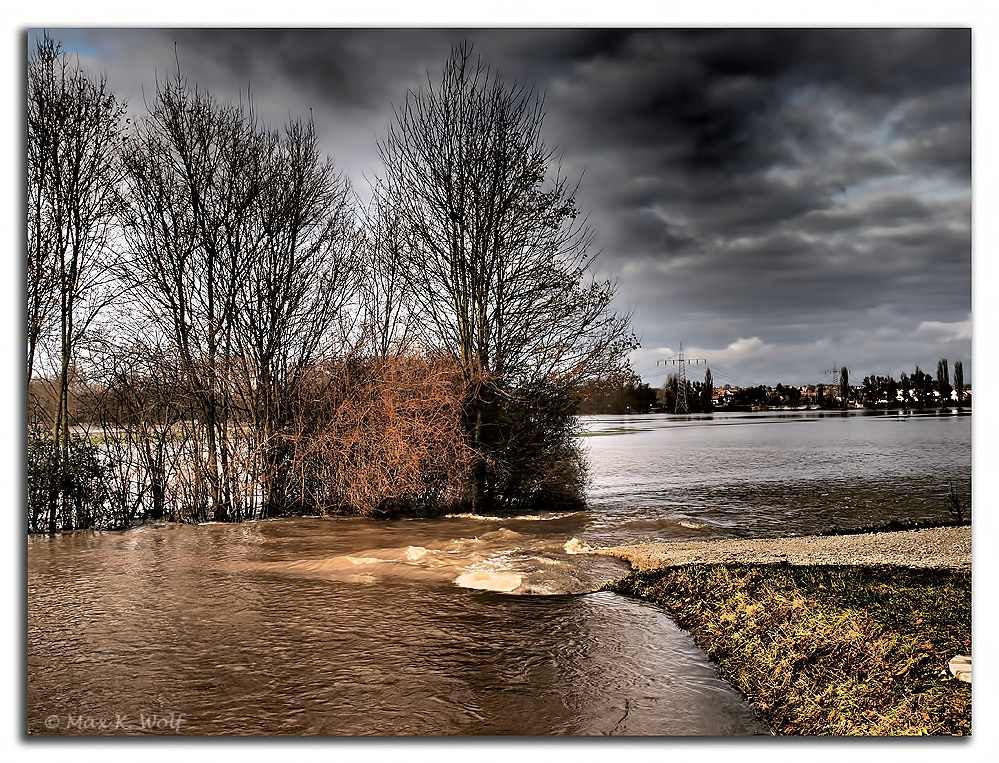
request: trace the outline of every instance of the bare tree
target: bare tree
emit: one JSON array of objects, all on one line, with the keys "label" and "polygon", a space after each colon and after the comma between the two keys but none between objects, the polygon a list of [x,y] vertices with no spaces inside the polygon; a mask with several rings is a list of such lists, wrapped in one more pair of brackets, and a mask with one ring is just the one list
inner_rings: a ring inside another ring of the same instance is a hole
[{"label": "bare tree", "polygon": [[292,121],[282,135],[269,134],[260,197],[250,213],[250,224],[256,228],[258,244],[237,297],[235,337],[241,360],[242,389],[261,463],[260,479],[264,512],[283,509],[287,495],[286,476],[291,450],[282,430],[290,426],[296,403],[307,377],[319,363],[346,353],[354,327],[351,316],[356,313],[359,275],[358,249],[360,241],[349,182],[335,170],[331,159],[321,157],[313,122]]},{"label": "bare tree", "polygon": [[517,85],[508,86],[482,62],[473,62],[469,45],[453,50],[438,85],[431,83],[408,96],[379,148],[386,175],[379,188],[383,202],[397,214],[403,229],[408,285],[413,305],[413,328],[425,345],[453,357],[466,383],[466,428],[476,448],[484,454],[474,477],[476,506],[486,506],[494,496],[487,483],[487,461],[497,456],[499,406],[517,405],[527,411],[538,394],[562,395],[580,381],[611,375],[635,344],[626,318],[608,311],[615,291],[612,282],[594,280],[588,273],[593,261],[592,232],[576,213],[575,185],[559,172],[556,153],[541,138],[544,110],[541,98]]},{"label": "bare tree", "polygon": [[127,158],[129,198],[128,237],[133,255],[122,270],[149,322],[169,340],[197,409],[196,441],[203,439],[205,463],[201,473],[215,520],[238,520],[257,510],[279,510],[285,505],[288,444],[285,435],[306,378],[317,365],[345,352],[353,337],[358,295],[358,228],[348,182],[320,152],[313,123],[294,120],[281,132],[262,129],[248,105],[217,102],[210,94],[189,86],[180,73],[159,87],[148,117],[139,124]]},{"label": "bare tree", "polygon": [[375,356],[385,359],[391,354],[405,353],[409,348],[411,330],[409,325],[412,297],[409,293],[402,222],[389,200],[376,187],[371,210],[367,218],[365,246],[366,266],[363,281],[363,299],[364,321],[368,350]]},{"label": "bare tree", "polygon": [[[101,501],[103,526],[122,526],[142,518],[231,521],[300,509],[378,514],[452,507],[517,508],[545,498],[562,504],[581,500],[586,467],[575,434],[576,392],[586,383],[615,377],[635,343],[626,318],[610,311],[615,284],[593,278],[593,233],[576,211],[575,186],[559,171],[556,153],[542,142],[543,104],[532,92],[505,84],[464,47],[453,52],[440,83],[411,94],[380,150],[386,166],[365,225],[359,225],[349,184],[320,151],[313,123],[292,120],[282,132],[261,128],[250,104],[221,102],[187,83],[181,71],[159,83],[146,115],[124,137],[119,130],[123,112],[102,81],[90,81],[46,36],[28,67],[28,389],[46,380],[55,455],[52,469],[31,472],[63,475],[70,460],[70,396],[102,430],[102,449],[72,451],[89,475],[81,489],[42,479],[32,481],[32,496],[50,492],[47,506],[29,506],[31,527],[88,525],[87,501]],[[82,342],[93,322],[114,298],[116,311],[106,336]],[[123,251],[112,266],[107,253],[119,218]],[[36,463],[50,452],[41,446],[31,451]],[[52,367],[43,379],[36,378],[42,361]]]},{"label": "bare tree", "polygon": [[[47,348],[52,363],[57,405],[52,427],[54,463],[51,470],[65,483],[65,467],[69,460],[70,418],[69,404],[71,373],[81,339],[94,319],[111,298],[107,255],[111,232],[119,206],[121,124],[124,108],[108,90],[105,78],[93,79],[61,52],[59,44],[44,35],[28,63],[27,84],[28,233],[27,238],[27,370],[29,382],[35,373],[39,349],[49,328],[56,334],[53,346]],[[54,483],[49,508],[49,530],[55,531],[60,492],[66,492],[67,486]],[[72,528],[74,518],[64,511],[63,527]],[[86,516],[75,517],[77,527],[87,523]]]},{"label": "bare tree", "polygon": [[240,105],[220,103],[206,93],[188,86],[179,69],[175,77],[159,85],[148,115],[137,127],[125,159],[128,175],[128,223],[126,230],[131,256],[120,271],[150,324],[170,342],[196,406],[205,464],[199,468],[197,480],[205,480],[212,513],[217,521],[242,518],[245,495],[240,495],[234,449],[241,445],[230,430],[234,421],[232,381],[237,376],[233,364],[239,306],[237,299],[248,276],[249,263],[260,251],[262,230],[251,221],[265,186],[266,139],[256,127],[252,112]]}]

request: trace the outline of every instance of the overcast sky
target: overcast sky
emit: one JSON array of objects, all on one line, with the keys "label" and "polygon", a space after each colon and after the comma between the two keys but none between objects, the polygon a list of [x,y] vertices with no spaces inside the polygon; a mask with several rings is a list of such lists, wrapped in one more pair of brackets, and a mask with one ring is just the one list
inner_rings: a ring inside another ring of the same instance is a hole
[{"label": "overcast sky", "polygon": [[274,126],[312,110],[326,149],[363,195],[369,179],[380,172],[375,146],[409,89],[435,77],[452,46],[466,40],[503,76],[545,92],[547,111],[544,138],[561,151],[563,169],[583,176],[579,200],[597,231],[601,272],[618,277],[618,308],[630,311],[643,348],[633,355],[634,368],[651,384],[661,384],[666,372],[655,361],[675,354],[681,341],[687,354],[707,359],[717,384],[808,383],[830,379],[822,371],[846,364],[855,384],[869,373],[898,375],[917,364],[932,374],[941,357],[971,366],[971,34],[967,29],[921,30],[806,29],[614,30],[318,30],[113,30],[51,30],[89,69],[105,71],[113,88],[137,114],[154,91],[155,77],[175,68],[174,44],[187,77],[222,98],[237,98],[249,88],[259,115]]}]

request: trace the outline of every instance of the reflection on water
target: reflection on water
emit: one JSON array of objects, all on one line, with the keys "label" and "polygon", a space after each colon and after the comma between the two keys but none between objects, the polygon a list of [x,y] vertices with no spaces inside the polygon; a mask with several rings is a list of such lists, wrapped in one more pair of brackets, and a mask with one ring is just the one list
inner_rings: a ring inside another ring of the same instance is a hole
[{"label": "reflection on water", "polygon": [[80,733],[67,719],[126,720],[125,731],[137,731],[140,715],[182,715],[181,734],[766,734],[742,699],[720,679],[692,640],[656,608],[608,593],[587,593],[626,570],[622,562],[586,553],[590,547],[655,538],[665,540],[762,535],[874,524],[894,519],[946,519],[948,486],[970,495],[970,417],[717,416],[707,419],[602,417],[586,421],[591,431],[634,431],[584,438],[592,460],[591,508],[583,512],[495,518],[457,515],[438,520],[397,521],[294,519],[232,525],[148,526],[118,533],[28,538],[28,723],[31,733]]}]

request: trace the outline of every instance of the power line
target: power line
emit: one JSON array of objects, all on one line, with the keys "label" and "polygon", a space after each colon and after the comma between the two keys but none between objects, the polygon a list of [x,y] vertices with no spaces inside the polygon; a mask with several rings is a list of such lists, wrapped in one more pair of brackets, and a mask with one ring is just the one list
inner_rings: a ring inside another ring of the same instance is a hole
[{"label": "power line", "polygon": [[[716,382],[719,381],[730,384],[732,387],[743,388],[750,388],[770,385],[757,381],[749,380],[743,377],[736,377],[726,372],[724,368],[711,363],[711,372]],[[658,380],[661,376],[665,376],[669,373],[667,368],[658,368],[663,365],[663,361],[657,361],[657,369],[645,375],[649,380]]]},{"label": "power line", "polygon": [[766,386],[761,384],[743,379],[734,377],[728,374],[717,366],[712,366],[712,375],[717,379],[738,388],[751,388],[753,387]]},{"label": "power line", "polygon": [[671,364],[676,366],[678,370],[678,384],[675,408],[675,413],[680,414],[689,414],[689,410],[686,391],[686,374],[685,370],[687,365],[698,365],[702,364],[707,365],[707,360],[703,358],[688,358],[684,357],[682,340],[679,345],[678,353],[676,357],[657,361],[657,365],[660,363],[667,365]]}]

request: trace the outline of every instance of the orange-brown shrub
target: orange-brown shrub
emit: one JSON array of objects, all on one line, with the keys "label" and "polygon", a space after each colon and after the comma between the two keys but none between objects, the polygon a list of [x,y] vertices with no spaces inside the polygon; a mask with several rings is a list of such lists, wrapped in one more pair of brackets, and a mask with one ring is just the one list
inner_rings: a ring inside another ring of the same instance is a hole
[{"label": "orange-brown shrub", "polygon": [[433,514],[464,503],[469,470],[475,456],[462,433],[462,383],[458,369],[446,361],[411,355],[399,355],[382,358],[365,358],[332,363],[316,371],[305,392],[291,437],[293,441],[291,464],[288,471],[289,491],[301,510],[318,510],[321,514],[352,513],[371,516],[404,513]]}]

